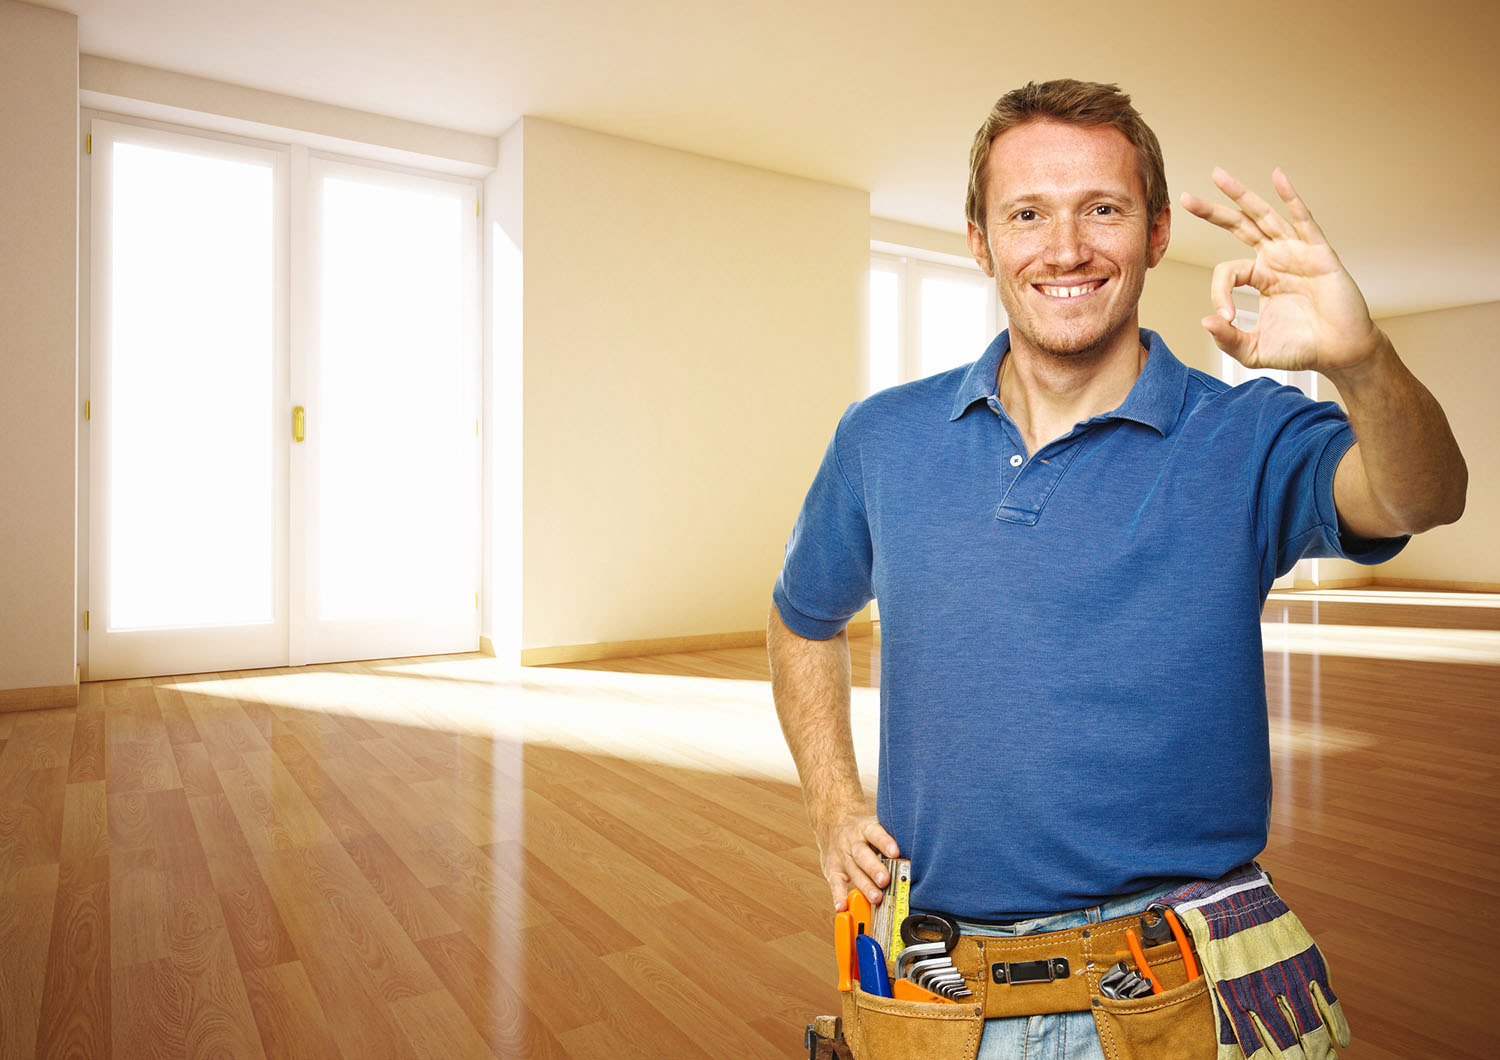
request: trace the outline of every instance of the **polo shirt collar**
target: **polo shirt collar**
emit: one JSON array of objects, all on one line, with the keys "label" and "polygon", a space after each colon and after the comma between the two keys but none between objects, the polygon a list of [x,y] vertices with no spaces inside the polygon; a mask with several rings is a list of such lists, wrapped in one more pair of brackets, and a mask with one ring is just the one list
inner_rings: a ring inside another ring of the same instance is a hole
[{"label": "polo shirt collar", "polygon": [[[1114,411],[1104,414],[1098,419],[1124,419],[1141,423],[1166,436],[1177,422],[1183,406],[1188,378],[1188,369],[1171,352],[1157,332],[1141,328],[1140,341],[1149,349],[1147,362],[1124,402]],[[997,398],[999,367],[1010,346],[1008,330],[1001,332],[962,378],[949,420],[959,420],[975,402]]]},{"label": "polo shirt collar", "polygon": [[959,419],[976,402],[997,396],[999,365],[1009,349],[1009,334],[1006,328],[993,340],[978,361],[973,364],[963,378],[950,417],[950,422]]}]

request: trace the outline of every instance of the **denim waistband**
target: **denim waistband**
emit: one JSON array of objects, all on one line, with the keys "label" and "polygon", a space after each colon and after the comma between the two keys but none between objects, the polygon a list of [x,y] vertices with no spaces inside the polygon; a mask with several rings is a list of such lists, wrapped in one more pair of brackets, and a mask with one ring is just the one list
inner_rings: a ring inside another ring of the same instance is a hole
[{"label": "denim waistband", "polygon": [[1155,887],[1132,894],[1113,898],[1097,906],[1051,914],[1035,918],[1000,924],[968,921],[954,918],[963,934],[990,937],[1009,937],[1063,930],[1143,912],[1152,903],[1176,888],[1174,884]]}]

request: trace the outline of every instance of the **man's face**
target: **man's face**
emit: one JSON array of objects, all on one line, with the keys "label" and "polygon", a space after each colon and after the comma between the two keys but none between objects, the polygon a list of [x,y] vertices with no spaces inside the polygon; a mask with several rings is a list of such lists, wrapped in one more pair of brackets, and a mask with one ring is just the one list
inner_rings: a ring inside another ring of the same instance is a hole
[{"label": "man's face", "polygon": [[1054,357],[1099,357],[1125,343],[1136,347],[1137,307],[1147,270],[1162,258],[1170,233],[1170,210],[1149,224],[1135,149],[1119,131],[1107,126],[1083,126],[1036,120],[1008,130],[994,140],[987,165],[986,232],[969,227],[970,247],[986,274],[993,277],[1008,316],[1012,348],[1028,346]]}]

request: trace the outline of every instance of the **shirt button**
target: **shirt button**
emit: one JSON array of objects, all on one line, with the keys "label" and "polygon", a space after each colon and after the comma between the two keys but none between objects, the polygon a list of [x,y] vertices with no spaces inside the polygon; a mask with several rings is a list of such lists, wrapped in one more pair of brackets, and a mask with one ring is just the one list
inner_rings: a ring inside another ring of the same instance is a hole
[{"label": "shirt button", "polygon": [[1010,458],[1009,462],[1011,467],[1018,467],[1022,465],[1023,461],[1023,457],[1018,454],[1013,454]]}]

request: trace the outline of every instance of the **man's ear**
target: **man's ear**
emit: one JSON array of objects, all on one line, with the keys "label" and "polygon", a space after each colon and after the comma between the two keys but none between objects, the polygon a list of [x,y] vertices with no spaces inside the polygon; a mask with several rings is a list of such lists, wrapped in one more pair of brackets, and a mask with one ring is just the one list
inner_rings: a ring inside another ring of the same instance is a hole
[{"label": "man's ear", "polygon": [[1155,267],[1162,259],[1169,243],[1171,224],[1171,206],[1166,206],[1157,216],[1152,225],[1149,236],[1148,267]]},{"label": "man's ear", "polygon": [[969,247],[977,263],[986,276],[993,278],[994,274],[993,264],[989,248],[983,233],[971,221],[967,227]]}]

